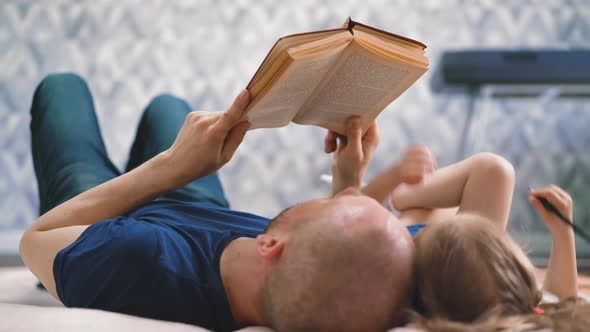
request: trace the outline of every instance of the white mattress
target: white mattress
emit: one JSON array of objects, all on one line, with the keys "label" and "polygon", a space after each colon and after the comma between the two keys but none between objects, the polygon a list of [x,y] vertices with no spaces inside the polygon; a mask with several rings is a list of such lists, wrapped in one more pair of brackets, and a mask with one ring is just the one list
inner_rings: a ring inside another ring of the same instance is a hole
[{"label": "white mattress", "polygon": [[[26,267],[12,267],[10,268],[0,268],[0,332],[32,332],[36,331],[49,332],[55,331],[64,332],[77,332],[81,331],[92,332],[104,331],[115,332],[129,331],[154,332],[158,331],[177,332],[202,332],[207,330],[191,325],[149,319],[99,310],[88,309],[66,308],[46,291],[39,290],[35,287],[37,280]],[[239,331],[266,332],[273,330],[262,327],[250,327]]]},{"label": "white mattress", "polygon": [[[26,267],[12,267],[10,268],[0,268],[0,332],[32,332],[36,331],[49,332],[55,331],[64,332],[77,332],[81,331],[90,332],[106,331],[113,332],[133,331],[150,332],[162,331],[171,332],[202,332],[207,330],[191,325],[149,319],[117,313],[91,309],[66,308],[45,291],[39,290],[35,287],[37,280]],[[272,330],[264,327],[249,327],[238,331],[261,332],[272,332]],[[390,332],[421,332],[409,327],[392,329]],[[546,295],[546,300],[551,300],[550,296]]]}]

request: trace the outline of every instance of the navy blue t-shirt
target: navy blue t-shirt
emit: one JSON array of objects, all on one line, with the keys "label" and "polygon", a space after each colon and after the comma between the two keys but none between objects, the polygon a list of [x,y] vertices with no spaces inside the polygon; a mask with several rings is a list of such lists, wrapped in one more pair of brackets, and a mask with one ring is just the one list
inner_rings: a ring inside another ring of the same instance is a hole
[{"label": "navy blue t-shirt", "polygon": [[55,259],[53,269],[58,296],[66,306],[101,309],[157,319],[193,324],[216,331],[230,331],[236,328],[220,275],[219,261],[223,250],[230,241],[239,237],[254,237],[263,232],[270,220],[255,215],[231,210],[206,203],[190,203],[159,199],[131,212],[125,216],[99,222],[88,227],[76,241],[58,253]]},{"label": "navy blue t-shirt", "polygon": [[[220,257],[227,244],[238,237],[254,237],[263,232],[270,219],[251,214],[235,211],[207,203],[189,203],[170,200],[157,200],[135,210],[124,216],[102,221],[88,227],[76,241],[58,253],[54,261],[53,271],[59,298],[68,307],[94,308],[151,318],[193,324],[216,331],[231,331],[236,329],[220,275]],[[413,237],[424,225],[414,225],[408,228]]]}]

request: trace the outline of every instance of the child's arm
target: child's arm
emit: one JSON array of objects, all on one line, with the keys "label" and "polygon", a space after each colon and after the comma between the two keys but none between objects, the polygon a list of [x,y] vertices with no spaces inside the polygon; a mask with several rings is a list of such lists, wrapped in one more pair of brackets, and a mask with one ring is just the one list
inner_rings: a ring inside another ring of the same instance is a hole
[{"label": "child's arm", "polygon": [[551,185],[544,188],[536,190],[532,190],[529,200],[535,209],[552,235],[552,244],[550,257],[548,267],[543,286],[545,290],[557,296],[560,300],[577,295],[577,289],[578,285],[575,241],[573,229],[555,215],[546,209],[537,197],[542,197],[546,199],[560,211],[563,215],[572,220],[573,214],[573,203],[569,194],[557,186]]},{"label": "child's arm", "polygon": [[507,225],[514,187],[514,170],[511,164],[503,158],[490,153],[480,153],[462,161],[440,169],[430,175],[425,177],[423,181],[414,185],[401,184],[393,193],[393,206],[400,211],[415,208],[438,208],[459,207],[458,213],[476,213],[493,221],[505,229]]}]

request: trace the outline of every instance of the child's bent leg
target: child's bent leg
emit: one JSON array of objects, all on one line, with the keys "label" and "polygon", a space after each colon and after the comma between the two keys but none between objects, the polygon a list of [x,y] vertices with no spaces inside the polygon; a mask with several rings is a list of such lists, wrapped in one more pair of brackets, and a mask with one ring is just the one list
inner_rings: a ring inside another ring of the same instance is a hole
[{"label": "child's bent leg", "polygon": [[497,222],[502,228],[506,228],[510,209],[514,187],[514,170],[511,164],[502,157],[489,153],[479,153],[467,159],[438,170],[428,177],[421,183],[417,185],[401,185],[393,192],[393,203],[395,208],[401,211],[413,208],[445,208],[459,206],[458,213],[476,213]]}]

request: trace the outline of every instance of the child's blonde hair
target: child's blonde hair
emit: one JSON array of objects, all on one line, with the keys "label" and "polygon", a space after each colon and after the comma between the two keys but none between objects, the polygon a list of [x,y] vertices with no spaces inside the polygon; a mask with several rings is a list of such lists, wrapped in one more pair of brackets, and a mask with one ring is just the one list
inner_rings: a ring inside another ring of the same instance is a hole
[{"label": "child's blonde hair", "polygon": [[579,298],[572,297],[557,303],[549,303],[541,304],[540,307],[544,310],[544,314],[527,314],[507,316],[502,316],[492,315],[473,323],[456,322],[438,318],[426,319],[414,313],[411,316],[412,325],[425,332],[533,332],[548,331],[571,332],[586,332],[590,330],[590,304]]},{"label": "child's blonde hair", "polygon": [[541,300],[542,295],[535,277],[533,265],[522,250],[505,231],[486,218],[473,214],[461,214],[449,220],[428,225],[415,238],[416,249],[415,266],[417,286],[417,309],[423,316],[462,322],[473,322],[491,316],[505,316],[532,313]]}]

